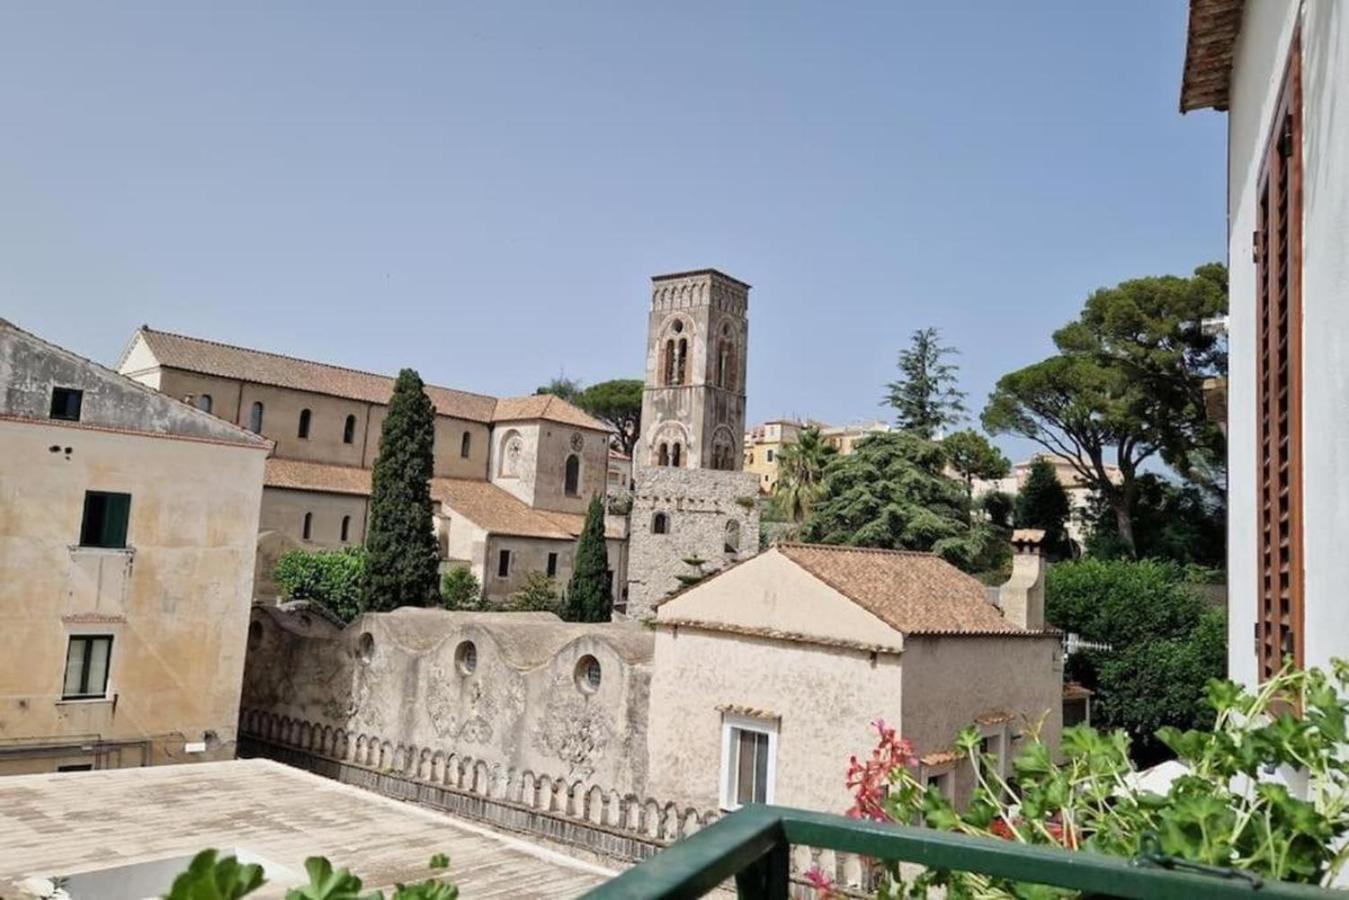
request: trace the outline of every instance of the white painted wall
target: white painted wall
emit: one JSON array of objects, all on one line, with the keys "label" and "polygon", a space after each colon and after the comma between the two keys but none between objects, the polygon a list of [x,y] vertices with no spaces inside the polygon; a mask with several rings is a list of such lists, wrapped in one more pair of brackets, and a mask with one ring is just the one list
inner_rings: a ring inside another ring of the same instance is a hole
[{"label": "white painted wall", "polygon": [[[1349,6],[1338,0],[1306,0],[1302,13],[1304,127],[1303,422],[1306,603],[1306,664],[1324,666],[1334,656],[1349,657],[1349,556],[1339,546],[1349,526],[1349,318]],[[1231,297],[1229,399],[1229,665],[1232,678],[1250,685],[1257,677],[1253,637],[1256,608],[1257,558],[1255,340],[1256,321],[1255,276],[1251,236],[1256,226],[1259,165],[1300,8],[1297,0],[1261,0],[1247,4],[1235,56],[1229,119],[1229,256]]]}]

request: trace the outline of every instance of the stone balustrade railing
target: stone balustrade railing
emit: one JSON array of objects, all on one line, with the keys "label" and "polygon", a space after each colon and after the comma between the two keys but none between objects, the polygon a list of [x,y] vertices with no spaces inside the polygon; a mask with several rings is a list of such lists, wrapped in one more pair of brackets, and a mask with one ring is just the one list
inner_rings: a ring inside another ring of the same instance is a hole
[{"label": "stone balustrade railing", "polygon": [[[537,837],[579,849],[616,863],[636,863],[719,819],[721,813],[610,790],[598,785],[489,763],[461,753],[391,741],[376,734],[352,734],[343,729],[254,709],[243,709],[240,722],[241,754],[265,757],[392,797],[414,802],[533,837]],[[871,884],[870,866],[861,856],[799,846],[792,849],[794,881],[814,866],[847,892],[864,891]]]}]

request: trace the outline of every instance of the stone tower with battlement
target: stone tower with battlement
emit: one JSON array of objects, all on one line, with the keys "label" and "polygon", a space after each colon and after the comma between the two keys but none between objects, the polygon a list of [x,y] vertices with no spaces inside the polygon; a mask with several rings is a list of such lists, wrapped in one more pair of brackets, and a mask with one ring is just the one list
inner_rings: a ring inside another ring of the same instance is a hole
[{"label": "stone tower with battlement", "polygon": [[647,340],[647,358],[640,438],[634,450],[634,502],[630,521],[628,587],[625,610],[630,617],[645,617],[659,600],[682,585],[680,577],[708,573],[758,552],[757,476],[742,471],[748,324],[748,284],[710,268],[653,277]]}]

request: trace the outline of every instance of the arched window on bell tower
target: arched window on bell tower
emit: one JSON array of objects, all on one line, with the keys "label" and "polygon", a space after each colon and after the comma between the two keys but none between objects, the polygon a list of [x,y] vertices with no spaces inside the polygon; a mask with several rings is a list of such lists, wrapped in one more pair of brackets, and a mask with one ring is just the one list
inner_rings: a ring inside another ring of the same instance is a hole
[{"label": "arched window on bell tower", "polygon": [[682,467],[682,446],[679,442],[675,442],[672,448],[670,460],[670,465],[674,467]]},{"label": "arched window on bell tower", "polygon": [[670,456],[669,445],[666,443],[660,443],[657,458],[657,465],[661,467],[666,467],[670,465]]},{"label": "arched window on bell tower", "polygon": [[676,379],[674,383],[682,385],[687,383],[688,357],[688,344],[687,339],[682,338],[678,341],[677,350],[677,357],[675,369],[675,373]]},{"label": "arched window on bell tower", "polygon": [[663,361],[662,365],[663,375],[662,383],[665,387],[674,384],[675,346],[674,340],[670,339],[665,342],[663,353]]}]

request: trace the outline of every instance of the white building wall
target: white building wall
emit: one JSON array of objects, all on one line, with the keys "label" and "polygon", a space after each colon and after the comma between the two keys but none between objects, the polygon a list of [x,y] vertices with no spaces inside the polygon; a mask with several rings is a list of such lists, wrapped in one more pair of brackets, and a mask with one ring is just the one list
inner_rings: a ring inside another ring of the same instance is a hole
[{"label": "white building wall", "polygon": [[[1342,586],[1349,582],[1349,557],[1339,547],[1341,535],[1349,533],[1349,298],[1349,118],[1344,104],[1349,102],[1349,7],[1337,0],[1306,0],[1302,17],[1304,129],[1303,368],[1303,419],[1306,664],[1324,666],[1332,656],[1349,657],[1349,603]],[[1229,120],[1229,255],[1231,300],[1229,398],[1229,664],[1231,677],[1249,685],[1257,676],[1253,637],[1257,602],[1257,440],[1255,410],[1256,285],[1251,236],[1256,227],[1260,162],[1300,9],[1296,0],[1264,0],[1247,4],[1234,61]]]}]

